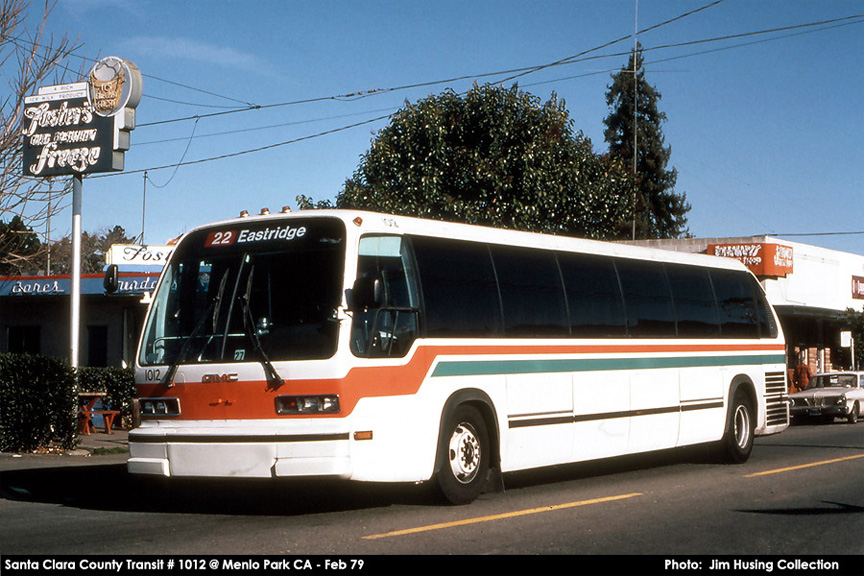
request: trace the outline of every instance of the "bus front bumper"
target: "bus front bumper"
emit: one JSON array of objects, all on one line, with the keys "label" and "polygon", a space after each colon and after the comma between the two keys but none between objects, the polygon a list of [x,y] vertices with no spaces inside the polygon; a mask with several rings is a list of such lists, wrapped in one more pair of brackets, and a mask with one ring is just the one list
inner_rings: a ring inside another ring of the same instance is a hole
[{"label": "bus front bumper", "polygon": [[244,434],[234,432],[215,434],[210,430],[206,435],[185,429],[138,429],[130,432],[128,469],[131,474],[188,477],[229,477],[248,478],[319,476],[350,478],[352,473],[349,435],[345,433],[317,434]]}]

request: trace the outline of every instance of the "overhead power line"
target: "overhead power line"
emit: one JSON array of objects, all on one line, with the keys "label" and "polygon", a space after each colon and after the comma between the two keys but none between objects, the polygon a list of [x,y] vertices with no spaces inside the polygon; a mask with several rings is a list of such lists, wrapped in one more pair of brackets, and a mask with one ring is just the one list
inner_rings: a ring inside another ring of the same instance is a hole
[{"label": "overhead power line", "polygon": [[[380,114],[384,112],[392,113],[399,109],[395,107],[387,107],[359,112],[307,119],[276,124],[268,124],[264,126],[260,126],[194,135],[194,139],[199,139],[231,135],[275,129],[312,123],[346,118],[372,114]],[[147,145],[168,143],[188,140],[189,136],[182,136],[180,137],[140,142],[136,142],[136,147]]]},{"label": "overhead power line", "polygon": [[[612,54],[583,56],[598,49],[594,48],[573,56],[545,65],[456,77],[443,80],[429,81],[382,89],[375,89],[334,96],[326,96],[229,110],[160,121],[138,125],[142,127],[225,115],[315,102],[347,100],[354,100],[377,94],[458,81],[488,77],[517,72],[530,72],[551,67],[604,58],[619,57],[629,55],[630,51]],[[736,39],[792,30],[798,30],[831,24],[835,25],[813,31],[838,27],[840,23],[855,24],[864,23],[864,13],[841,18],[730,35],[713,38],[689,41],[642,49],[646,52]],[[366,125],[389,118],[391,114],[387,114],[361,122],[257,148],[196,160],[149,168],[146,170],[160,170],[230,158],[272,149],[290,144],[312,139]],[[121,175],[121,173],[99,175],[95,177],[108,177]],[[122,174],[141,173],[144,169],[122,173]],[[619,39],[605,44],[600,48],[616,43]],[[656,25],[645,30],[655,29],[660,25]],[[665,22],[667,23],[680,19],[679,17]]]},{"label": "overhead power line", "polygon": [[[630,54],[630,51],[590,56],[587,55],[632,37],[627,35],[575,55],[546,64],[485,73],[473,74],[408,84],[386,88],[379,88],[345,94],[316,97],[233,109],[205,114],[180,117],[141,124],[138,127],[146,127],[190,120],[197,118],[207,118],[290,106],[328,101],[350,101],[370,96],[467,80],[474,80],[510,74],[502,83],[532,73],[554,67],[601,59],[622,57]],[[643,52],[655,51],[768,34],[797,29],[808,28],[855,20],[859,23],[864,22],[864,13],[841,18],[724,36],[683,42],[647,48],[643,48]],[[660,25],[655,25],[640,32],[656,29]],[[681,17],[666,21],[673,22]]]},{"label": "overhead power line", "polygon": [[[150,80],[161,82],[188,90],[205,94],[218,98],[244,105],[245,109],[253,109],[256,104],[200,88],[150,75],[142,72],[142,76]],[[29,49],[21,45],[21,43],[27,44],[32,48],[41,48],[39,44],[22,36],[5,38],[2,43],[10,43],[15,45],[22,49]],[[85,63],[95,64],[98,60],[91,57],[81,55],[71,51],[66,57],[73,57],[78,59]],[[82,71],[73,69],[58,62],[57,66],[69,72],[75,73],[79,73]],[[196,105],[192,103],[176,102],[181,104]],[[202,104],[196,104],[200,106],[208,107],[208,105]],[[155,97],[147,95],[149,98],[160,99]]]},{"label": "overhead power line", "polygon": [[[557,66],[573,62],[588,54],[602,49],[633,37],[633,35],[628,34],[605,44],[559,60],[548,64],[538,66],[502,80],[501,82],[507,82],[515,79],[550,67]],[[715,2],[690,11],[673,18],[647,28],[635,33],[638,35],[644,34],[712,7],[726,1],[724,0],[716,0]]]},{"label": "overhead power line", "polygon": [[833,236],[856,235],[864,235],[864,230],[860,231],[840,231],[824,232],[794,233],[771,233],[763,234],[766,236],[775,236],[796,237],[819,236]]},{"label": "overhead power line", "polygon": [[[800,31],[770,38],[765,38],[748,42],[744,42],[716,48],[653,60],[644,60],[643,65],[646,69],[657,64],[709,54],[764,43],[776,41],[797,36],[830,30],[836,28],[863,23],[864,19],[859,21],[843,22],[817,29]],[[576,75],[556,78],[522,85],[526,87],[530,87],[554,83],[597,75],[617,72],[620,68],[611,68],[591,71]],[[643,51],[652,51],[657,48],[643,48]],[[630,52],[616,54],[619,56],[624,56],[630,54]],[[652,73],[658,71],[652,69]]]},{"label": "overhead power line", "polygon": [[305,136],[294,139],[260,147],[212,157],[160,166],[136,170],[113,173],[94,174],[91,178],[102,178],[122,175],[137,174],[149,171],[167,169],[199,164],[236,157],[268,150],[291,144],[324,136],[380,121],[391,117],[389,114],[350,125],[340,127],[310,135]]}]

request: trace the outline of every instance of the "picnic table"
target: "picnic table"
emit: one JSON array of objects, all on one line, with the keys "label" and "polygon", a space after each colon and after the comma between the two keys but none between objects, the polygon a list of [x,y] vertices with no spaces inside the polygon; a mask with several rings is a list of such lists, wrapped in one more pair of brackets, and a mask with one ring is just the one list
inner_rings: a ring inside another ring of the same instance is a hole
[{"label": "picnic table", "polygon": [[87,435],[96,430],[95,424],[93,422],[93,416],[100,414],[103,418],[105,434],[112,434],[112,428],[115,417],[119,415],[120,411],[104,409],[104,406],[97,409],[97,403],[106,396],[106,392],[79,392],[78,427],[80,433]]}]

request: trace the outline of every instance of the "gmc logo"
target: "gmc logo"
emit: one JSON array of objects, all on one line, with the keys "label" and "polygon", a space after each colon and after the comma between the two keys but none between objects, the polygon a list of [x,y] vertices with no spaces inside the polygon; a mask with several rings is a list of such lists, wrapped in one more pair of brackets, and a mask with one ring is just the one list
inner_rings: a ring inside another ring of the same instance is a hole
[{"label": "gmc logo", "polygon": [[204,374],[202,377],[202,383],[232,382],[238,381],[238,374],[234,373],[227,374]]}]

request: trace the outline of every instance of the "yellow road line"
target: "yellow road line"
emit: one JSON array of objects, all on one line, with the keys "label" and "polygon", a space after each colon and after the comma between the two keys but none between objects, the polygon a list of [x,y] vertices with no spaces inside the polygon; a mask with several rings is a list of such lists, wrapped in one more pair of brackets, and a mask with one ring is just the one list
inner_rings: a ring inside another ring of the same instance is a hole
[{"label": "yellow road line", "polygon": [[373,535],[363,537],[363,539],[377,539],[411,534],[454,527],[484,522],[506,519],[521,516],[559,510],[581,506],[626,499],[642,495],[641,492],[587,500],[518,511],[482,517],[472,518],[456,521],[425,526]]},{"label": "yellow road line", "polygon": [[784,468],[771,470],[746,475],[743,477],[747,478],[780,473],[818,466],[836,463],[860,458],[864,457],[864,454],[857,455],[806,464]]}]

